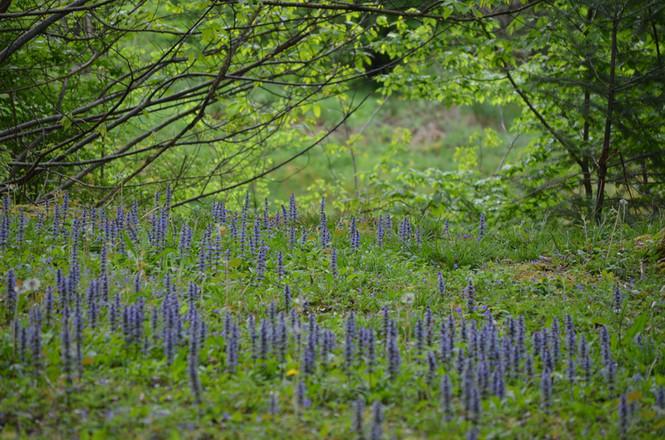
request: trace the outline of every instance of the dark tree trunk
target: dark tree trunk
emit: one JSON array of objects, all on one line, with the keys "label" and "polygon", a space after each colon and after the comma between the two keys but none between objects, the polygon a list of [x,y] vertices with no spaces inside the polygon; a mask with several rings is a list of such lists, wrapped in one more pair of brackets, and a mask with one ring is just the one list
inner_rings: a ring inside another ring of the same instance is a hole
[{"label": "dark tree trunk", "polygon": [[617,34],[619,22],[619,17],[615,16],[612,22],[610,72],[608,87],[608,92],[606,116],[602,150],[598,162],[598,183],[596,193],[596,202],[594,211],[595,217],[598,222],[601,220],[605,196],[605,188],[607,173],[609,154],[611,142],[612,119],[614,108],[615,84],[617,52]]},{"label": "dark tree trunk", "polygon": [[[590,137],[590,99],[591,97],[589,84],[592,79],[592,75],[590,67],[588,66],[586,78],[587,84],[584,85],[584,92],[583,115],[584,120],[583,131],[583,139],[584,149],[581,155],[581,166],[583,177],[583,185],[587,202],[588,209],[591,209],[593,197],[592,177],[590,168],[591,160],[591,152],[587,149]],[[587,13],[587,21],[590,25],[595,11],[590,7]],[[589,60],[587,58],[587,64],[590,64]]]}]

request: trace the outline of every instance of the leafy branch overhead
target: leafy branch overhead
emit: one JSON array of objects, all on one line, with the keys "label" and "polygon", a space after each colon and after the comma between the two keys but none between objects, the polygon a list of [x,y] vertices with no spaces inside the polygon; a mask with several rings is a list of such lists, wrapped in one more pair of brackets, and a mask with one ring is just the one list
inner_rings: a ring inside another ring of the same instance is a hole
[{"label": "leafy branch overhead", "polygon": [[[271,150],[283,147],[274,137],[303,118],[310,123],[318,100],[344,92],[349,81],[371,75],[371,47],[383,37],[376,32],[376,23],[387,16],[458,22],[478,20],[474,15],[454,19],[451,8],[436,7],[431,10],[387,9],[380,4],[367,5],[278,2],[218,2],[168,3],[112,1],[93,3],[80,1],[69,4],[17,4],[17,11],[3,12],[3,49],[0,53],[3,99],[1,140],[11,152],[10,169],[3,186],[28,184],[25,196],[42,198],[47,194],[35,190],[46,183],[49,190],[66,189],[78,183],[111,195],[149,167],[160,164],[161,153],[172,149],[176,158],[190,157],[189,151],[203,147],[213,151],[216,162],[207,170],[192,166],[196,173],[179,176],[181,186],[216,185],[223,175],[225,181],[265,169],[264,158]],[[413,47],[388,64],[395,66],[423,45]],[[388,66],[379,66],[375,71],[384,71]],[[120,178],[108,179],[109,173]]]},{"label": "leafy branch overhead", "polygon": [[[0,190],[17,190],[17,197],[41,201],[60,191],[78,187],[102,204],[127,191],[147,195],[153,186],[170,182],[183,200],[196,200],[252,180],[296,158],[346,120],[366,93],[358,93],[358,83],[371,78],[381,94],[440,101],[450,106],[484,101],[496,104],[517,103],[524,109],[518,129],[534,134],[531,144],[541,160],[521,175],[524,195],[551,184],[537,177],[548,163],[557,163],[557,176],[570,188],[581,187],[585,206],[600,219],[608,190],[611,198],[630,197],[643,205],[659,197],[663,171],[663,110],[665,103],[663,53],[665,6],[654,0],[627,2],[601,0],[565,1],[333,1],[161,1],[149,0],[59,1],[5,0],[0,6],[0,140],[3,150]],[[321,119],[321,103],[332,96],[342,100],[342,111],[335,118]]]}]

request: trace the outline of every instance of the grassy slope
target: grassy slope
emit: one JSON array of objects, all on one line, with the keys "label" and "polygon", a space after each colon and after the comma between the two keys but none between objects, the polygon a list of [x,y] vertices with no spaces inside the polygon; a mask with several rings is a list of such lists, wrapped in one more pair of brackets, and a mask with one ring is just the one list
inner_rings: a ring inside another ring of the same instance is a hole
[{"label": "grassy slope", "polygon": [[[352,190],[354,184],[353,153],[356,163],[356,173],[360,175],[371,171],[376,164],[378,158],[388,150],[391,142],[401,130],[410,132],[410,140],[398,142],[405,147],[399,150],[395,159],[406,167],[422,170],[430,167],[442,170],[453,170],[458,167],[453,157],[456,147],[473,147],[479,155],[479,170],[482,175],[489,176],[495,172],[503,160],[514,161],[519,157],[528,141],[530,136],[519,136],[511,147],[516,135],[510,131],[513,119],[517,116],[518,110],[511,107],[503,109],[482,105],[471,107],[447,108],[442,105],[424,101],[404,100],[394,97],[385,101],[370,98],[327,143],[268,177],[271,195],[276,199],[287,200],[291,192],[300,192],[318,179]],[[330,127],[342,117],[342,108],[337,100],[331,98],[321,103],[321,123]],[[501,144],[493,148],[480,148],[483,128],[491,128],[498,133]],[[276,163],[297,151],[285,149],[271,156]],[[322,127],[309,127],[312,132],[322,131]],[[350,145],[354,152],[349,148],[349,139],[357,137]],[[475,134],[479,139],[471,139]],[[339,145],[347,147],[340,150]]]}]

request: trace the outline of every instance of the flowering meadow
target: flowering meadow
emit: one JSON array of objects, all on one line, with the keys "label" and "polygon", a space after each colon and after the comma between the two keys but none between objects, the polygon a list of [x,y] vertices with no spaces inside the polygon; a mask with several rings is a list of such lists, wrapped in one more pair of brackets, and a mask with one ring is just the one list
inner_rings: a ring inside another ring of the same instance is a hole
[{"label": "flowering meadow", "polygon": [[343,439],[464,438],[661,438],[665,435],[665,386],[663,280],[649,251],[658,225],[628,226],[619,219],[609,225],[554,227],[524,221],[498,227],[482,215],[459,224],[412,213],[336,213],[322,200],[319,206],[301,206],[294,194],[285,204],[243,198],[204,206],[185,214],[171,209],[171,195],[168,190],[147,207],[133,203],[100,209],[79,206],[65,196],[39,207],[15,206],[5,197],[0,226],[0,273],[4,281],[0,303],[0,438],[320,438]]}]

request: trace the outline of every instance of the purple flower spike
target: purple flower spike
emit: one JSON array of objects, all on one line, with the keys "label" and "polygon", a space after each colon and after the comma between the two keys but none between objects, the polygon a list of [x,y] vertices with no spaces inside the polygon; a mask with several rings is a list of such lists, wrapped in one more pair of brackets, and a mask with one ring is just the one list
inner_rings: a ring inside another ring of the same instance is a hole
[{"label": "purple flower spike", "polygon": [[13,269],[9,269],[6,276],[7,296],[7,308],[9,311],[11,316],[13,316],[17,301],[16,284],[16,280],[15,275]]},{"label": "purple flower spike", "polygon": [[350,246],[353,251],[359,250],[358,249],[360,245],[360,235],[357,226],[356,218],[352,216],[351,220],[350,233]]},{"label": "purple flower spike", "polygon": [[616,285],[614,289],[614,294],[613,298],[614,306],[614,312],[616,313],[620,313],[622,309],[623,296],[621,291],[618,285]]},{"label": "purple flower spike", "polygon": [[475,307],[475,297],[476,291],[471,278],[469,278],[467,285],[464,290],[464,294],[466,298],[468,311],[472,313]]},{"label": "purple flower spike", "polygon": [[479,241],[483,239],[486,233],[486,217],[484,213],[480,214],[479,222],[478,239]]},{"label": "purple flower spike", "polygon": [[62,320],[61,343],[62,367],[68,388],[71,386],[72,380],[71,344],[71,339],[69,317],[69,311],[66,307],[62,313]]},{"label": "purple flower spike", "polygon": [[452,419],[452,388],[450,378],[447,374],[442,377],[440,388],[441,402],[442,408],[446,421],[448,421]]},{"label": "purple flower spike", "polygon": [[621,438],[626,438],[628,429],[629,421],[629,409],[626,394],[621,394],[619,401],[618,410],[619,426],[619,430]]},{"label": "purple flower spike", "polygon": [[289,221],[294,222],[297,220],[297,213],[296,198],[294,193],[291,193],[289,201]]},{"label": "purple flower spike", "polygon": [[602,325],[599,331],[600,340],[601,356],[603,361],[603,365],[607,368],[610,363],[612,362],[611,357],[610,341],[609,334],[606,327]]},{"label": "purple flower spike", "polygon": [[388,371],[391,379],[394,380],[399,373],[401,362],[400,352],[397,340],[397,336],[396,333],[390,335],[388,339],[388,345],[387,349],[388,359]]},{"label": "purple flower spike", "polygon": [[373,414],[371,433],[371,440],[381,440],[383,437],[382,427],[383,417],[383,412],[381,404],[379,401],[375,401],[372,408],[372,416]]},{"label": "purple flower spike", "polygon": [[418,319],[416,323],[415,329],[416,349],[416,355],[419,360],[421,356],[424,346],[424,333],[423,324],[422,320]]},{"label": "purple flower spike", "polygon": [[446,287],[445,280],[444,280],[442,272],[438,272],[437,276],[437,280],[438,290],[441,295],[445,295],[446,291]]},{"label": "purple flower spike", "polygon": [[665,410],[665,387],[661,386],[659,386],[655,391],[655,402],[657,407],[662,410]]},{"label": "purple flower spike", "polygon": [[430,351],[427,354],[428,373],[427,376],[427,383],[430,384],[432,383],[436,374],[437,365],[436,361],[436,357],[434,353]]},{"label": "purple flower spike", "polygon": [[[198,372],[198,350],[199,350],[197,337],[192,337],[189,344],[188,363],[188,370],[190,381],[190,385],[194,399],[197,404],[201,403],[201,396],[202,392]],[[196,329],[198,326],[198,317],[193,324]]]},{"label": "purple flower spike", "polygon": [[367,366],[370,373],[372,372],[376,363],[376,356],[375,352],[376,352],[375,334],[373,329],[369,329],[367,332],[367,339],[366,343],[367,351]]},{"label": "purple flower spike", "polygon": [[551,406],[552,390],[552,380],[551,375],[549,370],[544,369],[541,376],[541,393],[542,403],[543,407],[547,409]]},{"label": "purple flower spike", "polygon": [[292,297],[290,288],[288,284],[287,283],[284,287],[284,295],[283,293],[284,299],[284,309],[286,313],[289,313],[291,309]]},{"label": "purple flower spike", "polygon": [[357,435],[359,439],[364,438],[363,421],[363,415],[365,408],[365,402],[361,395],[361,397],[358,397],[354,403],[354,405],[353,430]]},{"label": "purple flower spike", "polygon": [[265,278],[266,262],[266,258],[268,250],[268,246],[260,246],[258,252],[256,270],[257,280],[261,281]]},{"label": "purple flower spike", "polygon": [[321,202],[320,211],[320,241],[323,248],[327,247],[330,243],[331,239],[329,228],[328,230],[327,217],[325,211],[325,198],[322,198]]},{"label": "purple flower spike", "polygon": [[588,383],[591,378],[591,360],[589,355],[589,351],[585,336],[583,334],[580,339],[579,348],[579,363],[582,369],[584,376],[585,381]]},{"label": "purple flower spike", "polygon": [[338,263],[337,252],[335,248],[332,248],[331,252],[330,263],[330,267],[332,275],[336,278],[338,275]]},{"label": "purple flower spike", "polygon": [[352,311],[348,317],[346,323],[345,346],[345,369],[350,370],[354,362],[354,353],[355,330],[355,316]]},{"label": "purple flower spike", "polygon": [[571,385],[574,384],[575,380],[575,373],[576,375],[575,368],[575,363],[572,357],[569,356],[567,362],[567,378]]},{"label": "purple flower spike", "polygon": [[280,250],[277,255],[277,266],[278,278],[280,281],[284,279],[285,274],[283,256],[282,252]]},{"label": "purple flower spike", "polygon": [[384,239],[385,235],[384,224],[383,216],[379,216],[377,221],[376,242],[378,247],[381,248],[383,247]]},{"label": "purple flower spike", "polygon": [[298,407],[302,409],[307,408],[311,406],[311,402],[307,395],[306,384],[302,380],[298,382],[296,390],[296,402]]}]

